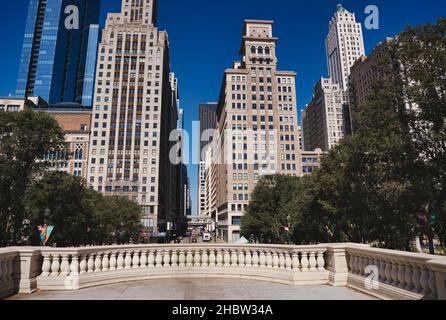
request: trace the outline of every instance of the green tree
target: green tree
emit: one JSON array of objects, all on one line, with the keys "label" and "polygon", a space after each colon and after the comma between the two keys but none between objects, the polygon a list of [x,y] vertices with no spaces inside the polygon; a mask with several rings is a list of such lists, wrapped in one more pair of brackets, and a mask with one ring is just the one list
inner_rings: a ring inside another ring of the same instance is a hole
[{"label": "green tree", "polygon": [[[31,222],[30,238],[35,246],[41,241],[38,237],[37,226],[47,224],[56,226],[48,244],[61,247],[90,245],[119,244],[138,241],[139,233],[142,229],[141,222],[141,207],[126,197],[106,197],[95,191],[88,189],[84,179],[59,172],[48,172],[40,179],[33,182],[27,191],[25,198],[25,208],[28,218]],[[48,208],[49,216],[45,218],[45,212]]]},{"label": "green tree", "polygon": [[138,242],[140,233],[144,229],[141,223],[142,215],[142,211],[139,205],[125,197],[104,197],[96,192],[95,196],[90,198],[94,212],[93,221],[94,219],[94,226],[92,230],[93,240],[96,245],[111,244],[117,243],[120,244],[126,244],[131,241],[134,243]]},{"label": "green tree", "polygon": [[35,176],[41,174],[48,164],[39,160],[48,150],[64,151],[64,133],[53,118],[46,114],[29,110],[22,112],[0,112],[0,246],[15,245],[19,244],[23,236],[22,232],[24,219],[24,207],[23,198],[27,187]]},{"label": "green tree", "polygon": [[[52,235],[47,245],[56,245],[62,247],[86,245],[91,243],[91,238],[90,231],[94,224],[93,215],[94,209],[88,201],[89,195],[85,182],[83,179],[59,172],[49,172],[44,175],[42,179],[37,180],[31,184],[26,193],[25,200],[25,209],[32,226],[30,238],[32,239],[33,244],[38,244],[40,240],[38,237],[37,226],[45,224],[52,225],[55,227]],[[49,210],[49,216],[45,216],[45,210]]]},{"label": "green tree", "polygon": [[425,230],[430,240],[430,251],[434,254],[433,242],[434,232],[445,245],[446,238],[446,120],[446,18],[440,18],[436,24],[427,24],[416,27],[408,27],[398,38],[394,49],[403,67],[402,75],[404,80],[405,96],[408,102],[417,107],[410,112],[409,125],[414,138],[413,143],[425,165],[423,177],[419,181],[423,186],[426,210],[429,214],[429,224]]},{"label": "green tree", "polygon": [[287,243],[292,239],[291,229],[289,232],[285,229],[296,224],[298,218],[295,211],[288,205],[291,201],[295,194],[297,179],[289,176],[279,175],[274,176],[265,176],[260,179],[251,195],[251,200],[242,219],[241,230],[244,237],[263,243]]}]

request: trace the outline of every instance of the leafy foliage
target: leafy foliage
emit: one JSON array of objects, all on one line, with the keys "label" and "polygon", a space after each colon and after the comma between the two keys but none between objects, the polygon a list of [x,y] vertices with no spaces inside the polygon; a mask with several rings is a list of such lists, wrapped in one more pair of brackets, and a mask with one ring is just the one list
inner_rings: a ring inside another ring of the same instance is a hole
[{"label": "leafy foliage", "polygon": [[46,152],[50,150],[59,151],[64,150],[64,133],[53,118],[43,113],[38,113],[30,110],[22,112],[0,112],[0,246],[19,244],[24,218],[23,198],[27,187],[34,177],[39,174],[47,167],[46,163],[37,161]]}]

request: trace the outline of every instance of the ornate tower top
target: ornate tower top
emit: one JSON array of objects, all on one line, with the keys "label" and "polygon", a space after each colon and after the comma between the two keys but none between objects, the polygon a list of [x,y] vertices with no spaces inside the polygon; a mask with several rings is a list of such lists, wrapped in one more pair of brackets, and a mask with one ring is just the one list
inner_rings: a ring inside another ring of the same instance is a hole
[{"label": "ornate tower top", "polygon": [[121,14],[123,18],[124,22],[133,22],[146,25],[156,26],[157,22],[157,14],[158,0],[122,0],[122,5]]}]

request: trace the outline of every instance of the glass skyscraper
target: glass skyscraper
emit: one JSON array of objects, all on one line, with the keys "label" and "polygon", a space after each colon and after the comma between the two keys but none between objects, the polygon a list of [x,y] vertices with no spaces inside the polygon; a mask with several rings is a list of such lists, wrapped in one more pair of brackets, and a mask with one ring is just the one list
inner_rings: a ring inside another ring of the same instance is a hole
[{"label": "glass skyscraper", "polygon": [[98,49],[99,43],[101,39],[101,30],[99,25],[90,25],[89,30],[88,42],[84,76],[80,79],[83,84],[82,97],[81,104],[85,106],[92,106],[93,104],[94,85],[95,81],[96,67],[98,53]]},{"label": "glass skyscraper", "polygon": [[[84,88],[84,75],[91,72],[86,70],[86,63],[88,48],[88,41],[90,25],[99,23],[100,0],[29,0],[29,6],[16,94],[18,97],[39,96],[51,104],[67,101],[74,101],[81,102]],[[66,28],[66,20],[70,21],[73,12],[65,9],[71,5],[75,5],[78,9],[79,17],[79,28]]]}]

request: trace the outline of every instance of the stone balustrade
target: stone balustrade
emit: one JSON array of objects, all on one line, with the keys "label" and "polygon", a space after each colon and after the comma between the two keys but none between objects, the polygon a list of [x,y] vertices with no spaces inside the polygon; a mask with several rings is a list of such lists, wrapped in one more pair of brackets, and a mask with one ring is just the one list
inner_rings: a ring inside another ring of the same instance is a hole
[{"label": "stone balustrade", "polygon": [[446,299],[444,293],[446,282],[446,257],[438,257],[430,255],[371,248],[352,247],[347,249],[349,270],[348,283],[349,286],[367,292],[373,291],[374,295],[381,298],[408,299],[436,299],[440,296]]},{"label": "stone balustrade", "polygon": [[446,299],[446,257],[442,257],[371,248],[367,245],[347,244],[325,244],[308,246],[197,244],[193,245],[144,245],[68,248],[12,248],[0,249],[0,298],[19,292],[30,293],[37,289],[42,290],[76,290],[89,287],[123,282],[156,279],[187,278],[226,278],[259,280],[293,285],[328,284],[335,286],[348,286],[383,299]]},{"label": "stone balustrade", "polygon": [[[72,249],[54,249],[48,248],[42,250],[43,261],[41,275],[37,278],[39,288],[50,290],[77,289],[104,283],[161,278],[206,277],[231,277],[263,280],[294,285],[298,282],[315,283],[325,283],[328,275],[325,265],[324,254],[327,248],[318,246],[295,247],[289,246],[270,246],[216,245],[195,246],[173,245],[126,246]],[[299,276],[299,273],[311,273],[311,276]]]}]

